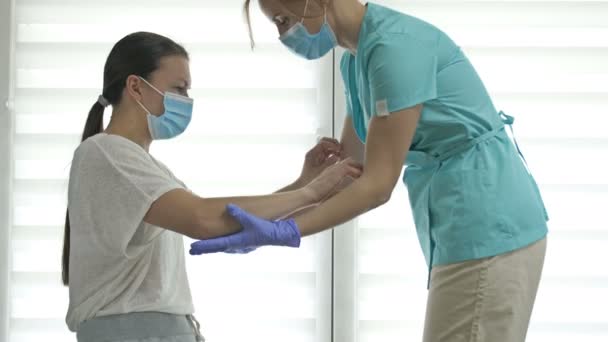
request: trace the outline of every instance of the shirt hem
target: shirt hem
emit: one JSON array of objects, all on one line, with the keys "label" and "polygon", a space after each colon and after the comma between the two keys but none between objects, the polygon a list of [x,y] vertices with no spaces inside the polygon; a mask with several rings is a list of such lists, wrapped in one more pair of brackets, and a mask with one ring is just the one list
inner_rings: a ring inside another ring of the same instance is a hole
[{"label": "shirt hem", "polygon": [[[528,246],[544,238],[548,235],[548,230],[545,226],[545,228],[533,231],[530,234],[515,236],[507,240],[500,244],[500,249],[495,246],[466,251],[469,253],[455,253],[448,255],[442,255],[434,254],[434,260],[432,266],[438,266],[473,260],[496,256],[514,251]],[[453,249],[459,249],[457,245],[450,248]]]}]

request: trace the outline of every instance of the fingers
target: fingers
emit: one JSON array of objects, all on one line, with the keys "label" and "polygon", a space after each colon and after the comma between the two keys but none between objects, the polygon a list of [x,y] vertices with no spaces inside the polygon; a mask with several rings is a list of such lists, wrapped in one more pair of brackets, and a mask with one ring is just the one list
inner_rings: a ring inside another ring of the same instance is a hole
[{"label": "fingers", "polygon": [[327,158],[333,155],[341,156],[343,148],[339,141],[333,138],[324,137],[320,139],[315,147],[308,152],[308,155],[314,159],[317,166],[325,162]]},{"label": "fingers", "polygon": [[340,145],[340,143],[337,139],[329,137],[323,137],[317,140],[318,145],[320,143],[330,143],[336,145]]},{"label": "fingers", "polygon": [[227,213],[235,219],[243,228],[244,229],[248,228],[250,223],[250,219],[249,214],[239,207],[237,205],[230,203],[231,204],[227,204],[226,209]]},{"label": "fingers", "polygon": [[226,205],[226,209],[228,214],[238,220],[238,217],[242,216],[243,212],[243,210],[235,204],[230,203]]},{"label": "fingers", "polygon": [[260,230],[260,226],[265,220],[261,219],[250,213],[246,211],[234,204],[227,204],[226,209],[228,214],[238,221],[242,228],[243,228],[243,232],[248,231],[256,231]]},{"label": "fingers", "polygon": [[324,168],[332,165],[337,163],[340,159],[340,157],[334,154],[331,155],[325,159],[325,162],[323,163]]},{"label": "fingers", "polygon": [[357,178],[359,178],[362,174],[362,169],[350,166],[348,166],[346,171],[346,175],[356,179]]},{"label": "fingers", "polygon": [[340,162],[339,165],[342,169],[344,173],[344,175],[347,175],[353,178],[357,178],[360,177],[363,171],[363,165],[357,162],[353,159],[349,157]]},{"label": "fingers", "polygon": [[228,240],[224,238],[215,238],[213,239],[197,241],[191,244],[191,248],[189,252],[192,255],[197,255],[214,253],[221,252],[225,251],[228,247]]},{"label": "fingers", "polygon": [[331,138],[324,138],[317,144],[320,145],[323,149],[323,151],[327,154],[337,154],[341,153],[342,149],[343,149],[341,144],[338,140]]},{"label": "fingers", "polygon": [[350,165],[351,166],[358,168],[363,169],[363,165],[360,163],[356,161],[351,157],[345,158],[347,159],[342,160],[342,163],[345,163]]}]

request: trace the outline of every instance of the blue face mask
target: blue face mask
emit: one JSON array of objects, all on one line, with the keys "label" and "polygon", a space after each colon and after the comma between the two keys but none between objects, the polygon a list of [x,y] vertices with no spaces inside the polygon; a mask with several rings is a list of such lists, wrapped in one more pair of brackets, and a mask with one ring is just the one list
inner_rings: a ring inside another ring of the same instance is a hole
[{"label": "blue face mask", "polygon": [[[302,22],[303,22],[304,18],[283,34],[280,38],[281,42],[290,50],[296,54],[309,60],[319,59],[329,52],[338,44],[334,33],[327,21],[326,13],[325,15],[325,19],[320,31],[315,34],[310,34]],[[304,12],[305,17],[308,1],[307,1]]]},{"label": "blue face mask", "polygon": [[191,121],[193,108],[193,99],[173,93],[167,92],[163,93],[143,78],[139,77],[164,98],[163,104],[166,112],[159,116],[152,115],[149,110],[138,101],[138,103],[147,113],[148,129],[153,140],[169,139],[177,136],[184,132]]}]

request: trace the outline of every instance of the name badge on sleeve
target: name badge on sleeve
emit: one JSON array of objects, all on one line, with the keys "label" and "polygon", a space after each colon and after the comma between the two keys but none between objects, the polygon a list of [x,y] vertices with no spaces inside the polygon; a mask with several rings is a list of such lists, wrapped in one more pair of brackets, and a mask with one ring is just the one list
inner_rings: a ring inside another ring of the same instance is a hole
[{"label": "name badge on sleeve", "polygon": [[387,100],[385,99],[383,100],[376,101],[376,115],[379,116],[387,116],[390,114],[388,110],[388,107]]}]

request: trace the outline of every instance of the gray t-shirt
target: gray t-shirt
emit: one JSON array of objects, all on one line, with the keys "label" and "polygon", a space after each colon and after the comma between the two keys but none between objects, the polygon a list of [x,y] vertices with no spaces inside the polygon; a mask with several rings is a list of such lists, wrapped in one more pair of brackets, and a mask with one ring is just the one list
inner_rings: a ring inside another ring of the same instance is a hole
[{"label": "gray t-shirt", "polygon": [[194,310],[186,272],[183,235],[143,222],[143,218],[154,201],[170,190],[186,188],[164,165],[155,159],[140,146],[124,137],[102,133],[83,141],[75,151],[70,174],[68,204],[71,227],[69,305],[66,322],[70,330],[77,331],[80,323],[93,317],[132,312],[153,311],[177,314],[192,314]]}]

